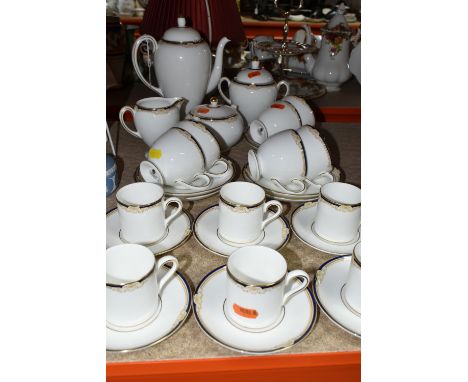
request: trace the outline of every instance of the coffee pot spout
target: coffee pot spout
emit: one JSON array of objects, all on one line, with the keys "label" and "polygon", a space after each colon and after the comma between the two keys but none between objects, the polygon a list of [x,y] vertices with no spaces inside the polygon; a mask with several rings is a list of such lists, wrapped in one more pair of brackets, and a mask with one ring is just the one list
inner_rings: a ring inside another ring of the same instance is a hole
[{"label": "coffee pot spout", "polygon": [[216,54],[215,62],[212,71],[208,84],[207,90],[207,94],[214,90],[216,88],[219,81],[221,77],[223,64],[223,59],[224,47],[230,40],[224,36],[219,42],[217,47]]}]

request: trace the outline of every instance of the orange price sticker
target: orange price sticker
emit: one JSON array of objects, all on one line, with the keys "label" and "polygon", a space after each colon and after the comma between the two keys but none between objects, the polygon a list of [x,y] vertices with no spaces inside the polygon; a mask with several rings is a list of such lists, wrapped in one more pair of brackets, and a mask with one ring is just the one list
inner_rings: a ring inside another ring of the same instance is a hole
[{"label": "orange price sticker", "polygon": [[233,309],[235,313],[241,316],[246,318],[253,319],[257,318],[258,314],[258,312],[254,309],[250,309],[242,307],[236,304],[233,304]]},{"label": "orange price sticker", "polygon": [[248,77],[251,78],[258,76],[262,75],[261,74],[261,72],[259,71],[253,71],[248,73]]},{"label": "orange price sticker", "polygon": [[282,109],[286,108],[285,107],[285,105],[283,104],[275,103],[271,105],[271,108]]},{"label": "orange price sticker", "polygon": [[209,109],[204,107],[201,107],[197,109],[197,112],[200,113],[204,114],[209,113]]}]

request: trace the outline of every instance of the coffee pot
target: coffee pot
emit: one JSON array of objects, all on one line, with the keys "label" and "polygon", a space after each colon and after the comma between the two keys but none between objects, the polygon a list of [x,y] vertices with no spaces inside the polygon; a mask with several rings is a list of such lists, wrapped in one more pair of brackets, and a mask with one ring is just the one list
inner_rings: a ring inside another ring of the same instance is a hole
[{"label": "coffee pot", "polygon": [[[223,52],[225,46],[230,40],[224,36],[218,43],[214,65],[212,69],[212,57],[210,46],[201,37],[198,31],[186,26],[186,19],[181,17],[177,18],[178,26],[167,30],[158,42],[150,35],[143,35],[135,41],[132,50],[132,62],[137,75],[146,86],[165,97],[182,97],[188,100],[183,113],[202,103],[203,97],[215,89],[222,74]],[[153,66],[160,87],[155,87],[142,76],[138,62],[138,53],[142,48],[146,50],[146,54],[152,53],[153,57],[146,61],[149,67]]]}]

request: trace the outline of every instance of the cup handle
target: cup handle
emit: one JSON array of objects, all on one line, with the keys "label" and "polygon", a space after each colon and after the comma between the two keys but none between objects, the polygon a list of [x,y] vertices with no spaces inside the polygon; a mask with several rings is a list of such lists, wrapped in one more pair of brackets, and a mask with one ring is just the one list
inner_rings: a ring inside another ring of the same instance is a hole
[{"label": "cup handle", "polygon": [[187,188],[188,189],[196,191],[203,191],[207,189],[211,186],[212,180],[208,175],[204,174],[197,174],[192,182],[199,178],[201,178],[205,180],[206,184],[199,186],[197,186],[187,183],[180,179],[175,181],[175,183],[180,184]]},{"label": "cup handle", "polygon": [[165,214],[166,212],[167,206],[172,203],[177,204],[177,208],[175,212],[174,212],[169,216],[165,219],[165,227],[168,227],[171,221],[172,221],[182,212],[182,208],[183,206],[182,202],[179,198],[173,197],[171,197],[163,201],[163,209]]},{"label": "cup handle", "polygon": [[157,274],[159,274],[159,272],[163,265],[164,265],[169,262],[172,262],[172,266],[168,272],[163,277],[159,283],[159,289],[161,290],[174,274],[176,271],[178,267],[178,261],[174,256],[168,255],[169,256],[165,256],[158,260],[157,265]]},{"label": "cup handle", "polygon": [[225,167],[225,169],[220,173],[212,173],[208,171],[205,172],[206,175],[212,178],[219,178],[225,176],[229,168],[229,165],[225,159],[221,158],[214,162],[213,167],[219,163],[222,163]]},{"label": "cup handle", "polygon": [[295,288],[288,292],[284,295],[282,304],[283,306],[289,301],[291,297],[307,288],[308,285],[310,281],[310,279],[309,275],[305,272],[301,270],[295,270],[288,272],[288,273],[286,277],[285,284],[286,286],[292,279],[297,277],[302,279],[302,283],[296,288]]},{"label": "cup handle", "polygon": [[134,120],[135,120],[135,112],[132,107],[127,106],[123,106],[125,107],[122,107],[119,113],[119,119],[122,126],[125,130],[133,136],[142,139],[142,138],[138,131],[135,131],[129,128],[125,122],[124,117],[124,116],[126,112],[130,112],[131,113]]},{"label": "cup handle", "polygon": [[301,194],[305,192],[307,188],[305,183],[303,180],[297,179],[292,179],[290,183],[298,185],[300,188],[299,190],[295,191],[287,189],[279,180],[275,178],[271,178],[272,183],[273,183],[283,191],[283,192],[293,194]]},{"label": "cup handle", "polygon": [[284,86],[286,89],[285,94],[279,99],[282,99],[287,96],[289,95],[290,87],[288,82],[284,80],[280,81],[279,81],[276,86],[278,94],[279,94],[279,90],[281,86]]},{"label": "cup handle", "polygon": [[153,163],[149,161],[142,161],[140,164],[139,168],[141,177],[143,178],[145,182],[156,183],[162,185],[164,185],[164,180],[161,173]]},{"label": "cup handle", "polygon": [[271,206],[275,206],[277,207],[277,211],[270,217],[266,219],[262,222],[261,228],[262,230],[280,216],[283,210],[282,204],[278,201],[274,200],[272,200],[264,204],[264,213],[268,211],[268,210]]},{"label": "cup handle", "polygon": [[218,90],[223,99],[230,105],[231,105],[231,100],[226,96],[222,90],[222,82],[225,81],[228,83],[228,88],[230,87],[231,81],[226,77],[222,77],[219,82],[218,85]]},{"label": "cup handle", "polygon": [[[333,182],[334,182],[334,177],[331,173],[327,172],[324,172],[320,174],[313,179],[304,179],[305,182],[317,186],[322,186],[328,183]],[[317,181],[320,179],[324,179],[324,181]]]}]

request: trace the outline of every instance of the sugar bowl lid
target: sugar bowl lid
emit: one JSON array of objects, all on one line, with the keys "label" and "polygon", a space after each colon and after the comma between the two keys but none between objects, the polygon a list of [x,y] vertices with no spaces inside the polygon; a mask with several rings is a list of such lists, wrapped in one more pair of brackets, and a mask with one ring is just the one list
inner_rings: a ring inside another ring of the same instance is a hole
[{"label": "sugar bowl lid", "polygon": [[217,97],[211,97],[210,104],[205,104],[196,106],[191,110],[190,114],[202,120],[222,120],[227,119],[233,117],[237,115],[237,111],[232,107],[225,105],[219,104]]},{"label": "sugar bowl lid", "polygon": [[235,78],[235,81],[239,83],[245,84],[266,85],[273,84],[274,80],[271,74],[266,70],[260,67],[260,62],[254,56],[254,60],[252,60],[249,68],[245,68],[240,71]]},{"label": "sugar bowl lid", "polygon": [[163,41],[175,43],[181,43],[198,42],[202,40],[202,39],[198,31],[192,28],[186,26],[186,19],[183,17],[178,17],[177,20],[178,26],[166,30],[162,37]]}]

